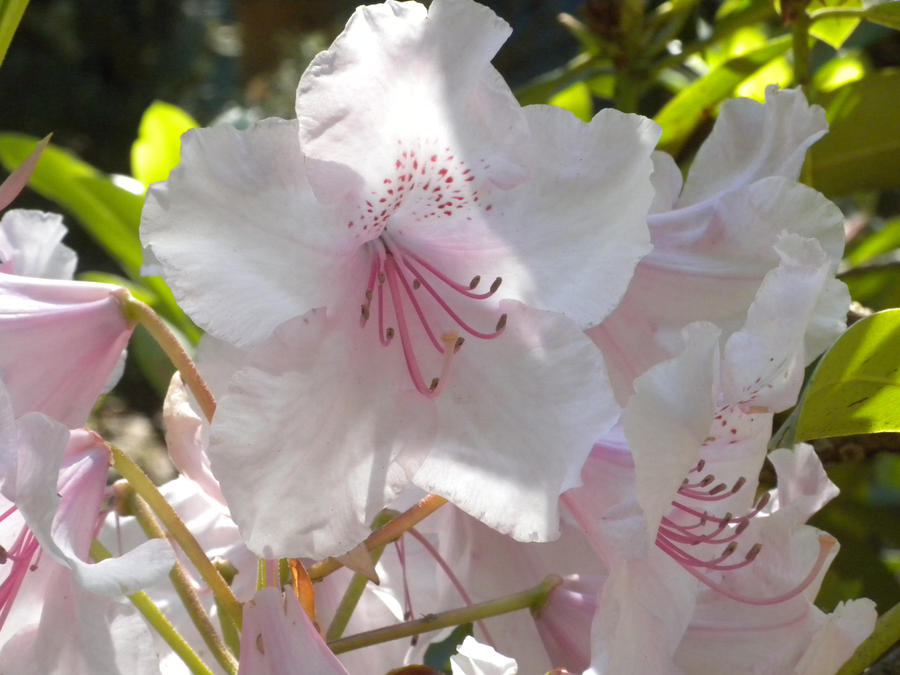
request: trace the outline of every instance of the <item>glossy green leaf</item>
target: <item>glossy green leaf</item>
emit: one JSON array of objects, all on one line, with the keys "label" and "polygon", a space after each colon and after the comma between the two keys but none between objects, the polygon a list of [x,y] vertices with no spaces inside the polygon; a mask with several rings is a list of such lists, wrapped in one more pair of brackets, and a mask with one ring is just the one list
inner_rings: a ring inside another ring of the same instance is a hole
[{"label": "glossy green leaf", "polygon": [[0,0],[0,64],[2,64],[16,30],[27,7],[29,0]]},{"label": "glossy green leaf", "polygon": [[861,190],[873,190],[900,187],[900,115],[897,110],[900,99],[900,70],[884,70],[841,87],[821,96],[817,102],[825,108],[830,127],[829,133],[810,150],[810,168],[813,186],[829,196],[839,196]]},{"label": "glossy green leaf", "polygon": [[885,223],[882,229],[869,235],[847,253],[845,259],[848,264],[855,267],[870,259],[887,252],[900,247],[900,216]]},{"label": "glossy green leaf", "polygon": [[593,103],[590,89],[586,83],[582,82],[577,82],[556,94],[549,99],[549,104],[563,108],[568,110],[581,120],[587,122],[593,117]]},{"label": "glossy green leaf", "polygon": [[871,69],[865,56],[860,52],[852,52],[830,59],[814,73],[811,84],[813,90],[822,93],[832,91],[842,86],[863,78]]},{"label": "glossy green leaf", "polygon": [[[28,186],[73,214],[93,237],[133,278],[137,278],[142,256],[138,232],[140,214],[143,198],[115,185],[109,177],[66,151],[50,144],[43,153]],[[16,133],[0,133],[0,161],[9,170],[22,162],[37,142],[38,138]]]},{"label": "glossy green leaf", "polygon": [[171,104],[157,101],[150,105],[144,113],[140,122],[138,136],[131,148],[131,160],[132,174],[147,187],[154,182],[166,180],[170,172],[180,162],[180,138],[185,131],[200,126],[187,112]]},{"label": "glossy green leaf", "polygon": [[895,29],[900,31],[900,0],[896,0],[891,2],[883,2],[875,5],[867,9],[864,14],[865,18],[869,21]]},{"label": "glossy green leaf", "polygon": [[854,268],[840,275],[841,280],[847,284],[852,298],[867,307],[876,310],[900,307],[900,263],[887,263],[880,265],[876,265]]},{"label": "glossy green leaf", "polygon": [[900,308],[877,313],[853,325],[832,347],[820,362],[805,391],[797,421],[796,440],[800,441],[819,438],[892,431],[900,431]]},{"label": "glossy green leaf", "polygon": [[673,154],[677,153],[700,122],[714,111],[715,107],[731,94],[738,85],[768,63],[784,54],[791,45],[791,36],[784,36],[770,41],[760,48],[728,60],[683,90],[664,106],[654,119],[664,128],[659,148]]},{"label": "glossy green leaf", "polygon": [[830,45],[835,49],[839,49],[860,23],[860,18],[846,17],[837,18],[833,17],[816,19],[816,10],[850,9],[862,9],[862,0],[813,0],[806,8],[812,20],[809,32],[813,36]]}]

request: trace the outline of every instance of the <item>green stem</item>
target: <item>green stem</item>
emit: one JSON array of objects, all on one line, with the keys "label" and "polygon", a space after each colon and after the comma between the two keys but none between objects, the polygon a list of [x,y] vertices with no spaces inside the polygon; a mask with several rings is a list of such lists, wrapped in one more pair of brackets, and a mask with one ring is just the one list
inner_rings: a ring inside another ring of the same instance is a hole
[{"label": "green stem", "polygon": [[172,507],[145,473],[119,448],[109,445],[113,458],[113,465],[128,482],[138,495],[142,497],[160,520],[172,539],[180,546],[236,626],[241,627],[242,608],[231,589]]},{"label": "green stem", "polygon": [[[447,503],[446,499],[434,494],[429,494],[418,503],[377,530],[365,540],[364,544],[369,552],[380,548],[398,539],[409,529]],[[332,557],[308,567],[308,574],[311,580],[321,579],[342,567],[342,563]]]},{"label": "green stem", "polygon": [[336,654],[368,646],[415,635],[445,627],[454,626],[522,609],[541,606],[551,591],[562,582],[560,577],[551,575],[534,588],[486,602],[437,614],[431,614],[419,619],[358,634],[330,642],[329,646]]},{"label": "green stem", "polygon": [[[206,612],[197,594],[194,590],[191,581],[182,564],[177,560],[170,573],[170,580],[190,617],[204,641],[220,665],[231,675],[236,675],[238,668],[238,663],[216,631],[212,621]],[[126,498],[128,507],[148,537],[153,538],[166,539],[166,534],[143,499],[129,488]]]},{"label": "green stem", "polygon": [[880,617],[876,623],[874,631],[859,646],[851,657],[842,667],[836,675],[859,675],[900,640],[900,604],[897,604]]},{"label": "green stem", "polygon": [[[129,599],[152,627],[182,660],[194,675],[213,675],[211,670],[200,658],[146,593],[140,591],[129,596]],[[90,554],[96,562],[113,556],[100,542],[95,540],[91,545]]]},{"label": "green stem", "polygon": [[809,81],[810,67],[809,33],[810,19],[805,10],[801,10],[794,19],[793,28],[793,45],[794,79],[796,84],[806,89]]},{"label": "green stem", "polygon": [[[326,641],[335,641],[341,637],[362,595],[369,580],[366,576],[356,573],[351,580],[336,610],[332,621],[325,634]],[[371,552],[373,566],[377,563],[384,550],[383,546]]]},{"label": "green stem", "polygon": [[191,390],[207,420],[212,420],[216,406],[215,399],[192,360],[176,336],[154,310],[146,304],[136,299],[124,289],[116,295],[122,304],[124,316],[130,321],[140,323],[151,335],[163,350],[180,373],[185,385]]}]

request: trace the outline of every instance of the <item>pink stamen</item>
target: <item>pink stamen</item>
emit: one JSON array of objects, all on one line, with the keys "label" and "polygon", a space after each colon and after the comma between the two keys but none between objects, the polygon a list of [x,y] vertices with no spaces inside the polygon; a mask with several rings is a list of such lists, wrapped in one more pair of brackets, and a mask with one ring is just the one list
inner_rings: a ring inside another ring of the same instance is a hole
[{"label": "pink stamen", "polygon": [[[448,277],[422,258],[413,252],[403,247],[396,246],[404,255],[412,258],[448,286],[465,296],[474,299],[485,299],[491,297],[499,288],[502,282],[500,277],[496,278],[487,292],[481,293],[474,293],[473,290],[480,282],[480,276],[475,276],[468,286],[462,285]],[[407,259],[406,264],[414,273],[418,275]]]},{"label": "pink stamen", "polygon": [[[377,307],[379,340],[386,347],[395,335],[394,328],[385,327],[385,295],[389,293],[400,338],[401,346],[409,375],[417,391],[430,398],[438,396],[446,385],[454,356],[465,341],[454,330],[438,335],[415,291],[423,287],[442,310],[463,330],[475,337],[493,340],[505,331],[507,314],[501,314],[494,331],[490,333],[477,330],[459,316],[441,296],[412,260],[439,279],[449,287],[469,299],[485,299],[492,296],[500,286],[501,278],[497,278],[487,293],[472,293],[473,289],[480,283],[480,277],[475,277],[467,287],[452,280],[419,256],[396,244],[385,232],[370,244],[371,263],[361,311],[361,326],[365,325],[370,317],[374,292]],[[433,348],[444,357],[440,375],[427,384],[413,346],[412,327],[408,320],[407,309],[403,303],[407,300]],[[412,281],[407,276],[407,270],[412,276]]]},{"label": "pink stamen", "polygon": [[[782,594],[766,598],[756,598],[744,595],[731,590],[709,579],[706,575],[689,565],[683,566],[686,571],[713,590],[733,600],[746,604],[760,606],[772,605],[787,601],[803,593],[817,578],[828,558],[831,549],[837,544],[837,540],[826,534],[820,534],[819,539],[819,556],[808,574],[800,583],[790,590]],[[750,550],[758,553],[759,548]]]},{"label": "pink stamen", "polygon": [[[458,577],[456,576],[451,567],[443,557],[427,539],[413,527],[406,531],[411,535],[421,544],[432,557],[448,578],[460,596],[463,602],[467,607],[473,604],[471,599]],[[483,622],[478,619],[477,623],[481,631],[490,645],[496,644]]]},{"label": "pink stamen", "polygon": [[425,384],[414,353],[400,293],[398,278],[399,274],[396,263],[392,256],[387,256],[385,260],[385,269],[388,284],[395,311],[402,348],[409,374],[417,391],[430,398],[436,397],[432,389]]}]

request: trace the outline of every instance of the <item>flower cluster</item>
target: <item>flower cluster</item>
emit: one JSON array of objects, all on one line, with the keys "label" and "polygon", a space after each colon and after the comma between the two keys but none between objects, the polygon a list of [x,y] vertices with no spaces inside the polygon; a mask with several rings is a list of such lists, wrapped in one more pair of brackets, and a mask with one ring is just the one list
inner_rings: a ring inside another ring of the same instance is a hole
[{"label": "flower cluster", "polygon": [[[453,673],[617,673],[833,673],[873,628],[874,604],[854,599],[827,616],[812,603],[838,542],[805,521],[837,493],[809,445],[768,453],[778,484],[765,491],[758,482],[776,414],[796,404],[805,367],[842,333],[849,296],[834,274],[843,246],[841,211],[797,179],[807,148],[826,132],[825,115],[798,91],[769,89],[766,102],[729,100],[684,181],[672,157],[654,151],[660,129],[646,118],[604,109],[587,124],[552,106],[521,106],[490,62],[511,31],[505,22],[472,0],[434,0],[430,5],[389,0],[359,8],[331,47],[314,58],[298,85],[295,120],[267,119],[242,132],[226,125],[190,131],[183,137],[181,162],[166,181],[150,186],[142,216],[141,239],[184,310],[205,332],[192,365],[173,378],[164,408],[167,447],[182,476],[159,489],[160,506],[101,437],[82,428],[99,395],[113,382],[134,323],[124,289],[73,280],[74,254],[59,243],[65,230],[57,216],[12,210],[0,222],[0,665],[2,672],[83,672],[378,673],[423,661],[428,646],[448,636],[433,616],[511,594],[505,602],[532,610],[480,619],[449,662]],[[179,554],[163,539],[144,540],[146,504],[105,485],[110,458],[179,542]],[[124,597],[142,589],[192,647],[150,631]],[[396,622],[409,622],[410,632],[372,637]],[[101,542],[119,554],[104,561]]]}]

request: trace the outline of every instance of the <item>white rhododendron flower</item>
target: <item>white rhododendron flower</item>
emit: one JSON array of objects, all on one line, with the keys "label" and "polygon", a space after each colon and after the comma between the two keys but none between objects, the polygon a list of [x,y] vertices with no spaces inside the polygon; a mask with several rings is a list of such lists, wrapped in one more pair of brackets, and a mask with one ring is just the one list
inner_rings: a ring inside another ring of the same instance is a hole
[{"label": "white rhododendron flower", "polygon": [[544,540],[557,535],[557,495],[578,483],[578,471],[593,442],[612,425],[619,414],[608,386],[602,357],[580,330],[604,319],[625,291],[635,263],[649,250],[645,218],[652,198],[650,150],[659,132],[647,119],[606,110],[585,125],[564,111],[543,105],[521,108],[490,62],[510,28],[489,10],[468,0],[436,0],[427,11],[420,3],[391,2],[360,7],[331,48],[314,59],[297,88],[297,121],[266,120],[246,132],[217,127],[186,133],[180,165],[167,182],[150,188],[141,233],[187,313],[211,334],[249,351],[221,398],[211,430],[210,465],[252,550],[264,555],[334,555],[350,550],[366,533],[374,515],[410,483],[448,499],[489,525],[520,540]]}]

